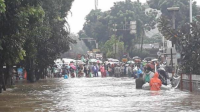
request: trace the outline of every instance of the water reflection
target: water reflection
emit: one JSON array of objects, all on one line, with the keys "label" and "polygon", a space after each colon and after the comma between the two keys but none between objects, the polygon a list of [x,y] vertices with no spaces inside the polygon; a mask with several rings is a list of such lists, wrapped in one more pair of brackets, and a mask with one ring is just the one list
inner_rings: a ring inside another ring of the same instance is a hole
[{"label": "water reflection", "polygon": [[17,85],[13,91],[7,91],[0,95],[0,112],[121,112],[144,111],[175,111],[186,110],[199,111],[200,107],[199,103],[200,99],[199,95],[190,94],[186,92],[182,92],[178,90],[163,91],[157,92],[153,92],[145,90],[135,90],[135,83],[134,79],[128,78],[76,78],[74,79],[56,79],[42,80],[34,84],[26,83],[21,84],[23,85]]}]

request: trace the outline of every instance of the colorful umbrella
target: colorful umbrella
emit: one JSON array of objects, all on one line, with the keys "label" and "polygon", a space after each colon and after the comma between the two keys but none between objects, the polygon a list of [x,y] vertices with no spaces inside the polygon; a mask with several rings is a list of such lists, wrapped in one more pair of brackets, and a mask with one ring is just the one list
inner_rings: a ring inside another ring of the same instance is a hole
[{"label": "colorful umbrella", "polygon": [[93,62],[91,63],[96,62],[98,61],[95,59],[90,59],[89,62]]},{"label": "colorful umbrella", "polygon": [[134,64],[136,62],[132,61],[129,61],[126,63],[130,64]]},{"label": "colorful umbrella", "polygon": [[76,66],[72,65],[69,66],[75,70],[76,68]]}]

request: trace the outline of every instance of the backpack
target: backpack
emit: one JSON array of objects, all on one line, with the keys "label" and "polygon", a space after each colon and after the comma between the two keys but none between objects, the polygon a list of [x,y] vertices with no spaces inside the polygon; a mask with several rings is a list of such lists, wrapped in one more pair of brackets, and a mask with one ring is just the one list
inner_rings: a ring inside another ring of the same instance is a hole
[{"label": "backpack", "polygon": [[145,78],[145,82],[150,82],[150,74],[146,74]]}]

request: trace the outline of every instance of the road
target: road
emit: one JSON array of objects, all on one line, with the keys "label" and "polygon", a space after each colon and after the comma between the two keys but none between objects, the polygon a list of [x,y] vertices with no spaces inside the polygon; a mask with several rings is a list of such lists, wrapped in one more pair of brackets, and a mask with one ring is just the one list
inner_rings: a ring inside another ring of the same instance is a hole
[{"label": "road", "polygon": [[184,92],[176,90],[153,92],[145,90],[135,90],[135,83],[134,79],[130,78],[83,78],[65,79],[61,78],[59,79],[55,79],[41,80],[35,84],[23,82],[19,82],[14,89],[9,90],[0,95],[0,112],[117,112],[150,111],[154,112],[167,111],[200,111],[200,96],[188,92]]}]

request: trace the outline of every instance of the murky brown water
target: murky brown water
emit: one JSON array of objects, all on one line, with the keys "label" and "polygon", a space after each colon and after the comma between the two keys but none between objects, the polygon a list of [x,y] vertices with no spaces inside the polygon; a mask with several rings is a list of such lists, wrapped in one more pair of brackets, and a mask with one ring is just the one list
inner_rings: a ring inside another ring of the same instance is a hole
[{"label": "murky brown water", "polygon": [[122,112],[145,111],[182,111],[195,111],[195,112],[200,110],[200,96],[177,90],[154,92],[143,90],[136,90],[135,87],[134,79],[126,78],[76,78],[72,79],[56,79],[42,80],[36,83],[32,84],[29,83],[17,84],[16,88],[12,91],[10,90],[0,95],[0,112]]}]

